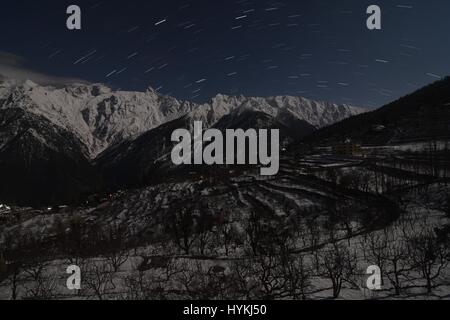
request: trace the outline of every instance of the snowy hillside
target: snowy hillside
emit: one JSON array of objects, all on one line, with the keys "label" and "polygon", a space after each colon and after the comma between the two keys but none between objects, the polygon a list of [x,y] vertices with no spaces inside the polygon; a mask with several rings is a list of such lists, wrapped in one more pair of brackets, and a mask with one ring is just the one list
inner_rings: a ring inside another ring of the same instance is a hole
[{"label": "snowy hillside", "polygon": [[59,88],[38,85],[30,81],[20,83],[2,78],[0,82],[0,108],[20,108],[38,115],[42,115],[53,123],[75,134],[88,148],[90,157],[93,158],[110,146],[129,138],[140,134],[191,113],[192,118],[203,120],[208,127],[212,126],[225,115],[237,108],[243,108],[264,112],[275,117],[282,113],[289,114],[294,118],[305,121],[318,128],[326,126],[356,114],[363,113],[363,109],[342,105],[312,101],[297,97],[279,97],[261,98],[233,97],[222,95],[217,95],[208,103],[200,105],[161,95],[150,88],[145,92],[136,92],[114,91],[106,86],[99,84],[75,84]]},{"label": "snowy hillside", "polygon": [[96,175],[87,158],[88,153],[83,143],[70,132],[55,125],[46,118],[18,108],[1,110],[0,115],[0,175],[4,182],[0,186],[0,199],[9,203],[40,205],[54,201],[76,201],[79,195],[85,192],[92,192],[97,184]]},{"label": "snowy hillside", "polygon": [[193,109],[193,105],[189,103],[182,103],[172,98],[160,96],[152,90],[145,92],[114,92],[108,87],[101,85],[92,85],[76,84],[62,88],[44,87],[28,81],[23,84],[9,86],[9,92],[5,94],[6,88],[1,91],[5,101],[2,108],[20,108],[45,117],[55,124],[75,133],[82,142],[88,147],[90,155],[94,157],[110,145],[137,134],[142,133],[163,123],[177,118]]}]

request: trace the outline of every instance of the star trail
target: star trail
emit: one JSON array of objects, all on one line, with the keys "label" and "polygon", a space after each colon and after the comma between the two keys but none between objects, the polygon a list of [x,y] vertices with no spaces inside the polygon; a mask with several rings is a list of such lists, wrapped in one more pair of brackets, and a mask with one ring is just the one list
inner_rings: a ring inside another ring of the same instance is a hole
[{"label": "star trail", "polygon": [[[180,1],[54,1],[45,0],[40,2],[12,1],[2,4],[0,24],[1,43],[0,52],[0,73],[13,69],[23,69],[61,79],[67,78],[96,83],[104,83],[116,89],[131,90],[144,90],[150,86],[163,94],[197,102],[203,102],[218,94],[257,96],[290,95],[368,107],[378,107],[450,73],[449,1],[375,1],[382,11],[382,30],[368,30],[366,26],[366,9],[373,1],[358,0],[336,1],[329,0],[239,1],[220,1],[202,0]],[[77,4],[82,10],[82,30],[70,31],[65,27],[66,9],[71,4]]]}]

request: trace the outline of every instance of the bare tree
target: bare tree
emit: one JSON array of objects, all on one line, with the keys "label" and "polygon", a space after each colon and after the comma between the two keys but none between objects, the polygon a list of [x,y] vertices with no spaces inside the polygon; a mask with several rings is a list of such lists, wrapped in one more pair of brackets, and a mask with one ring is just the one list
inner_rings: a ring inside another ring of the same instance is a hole
[{"label": "bare tree", "polygon": [[168,299],[171,292],[170,285],[171,283],[181,271],[177,266],[175,259],[164,257],[158,257],[157,261],[149,263],[150,258],[145,257],[143,262],[134,267],[134,272],[126,277],[124,280],[126,290],[125,299],[138,300],[158,299],[161,300]]},{"label": "bare tree", "polygon": [[114,272],[118,272],[121,266],[128,260],[129,256],[129,252],[125,244],[127,232],[126,227],[118,223],[114,223],[109,225],[106,239],[103,240],[104,246],[103,251],[105,252],[104,256],[108,262],[111,266]]},{"label": "bare tree", "polygon": [[212,227],[211,221],[211,217],[208,215],[203,211],[201,211],[196,223],[195,227],[196,239],[197,246],[200,254],[204,256],[207,248],[211,241],[212,235],[213,234],[209,231]]},{"label": "bare tree", "polygon": [[114,274],[110,264],[104,261],[96,261],[92,260],[90,261],[86,260],[84,263],[82,268],[83,272],[83,282],[85,285],[84,293],[88,295],[93,295],[100,300],[104,300],[105,296],[113,292],[116,287],[115,283],[113,278]]},{"label": "bare tree", "polygon": [[148,300],[149,298],[148,289],[151,285],[148,280],[144,271],[137,270],[137,271],[129,275],[124,278],[124,286],[126,289],[126,294],[122,295],[123,299],[128,300]]},{"label": "bare tree", "polygon": [[224,249],[225,249],[225,255],[228,256],[230,252],[230,247],[233,242],[233,240],[235,236],[232,225],[228,223],[224,223],[224,224],[219,225],[217,229],[217,235],[219,244],[222,244]]},{"label": "bare tree", "polygon": [[382,232],[373,232],[369,233],[361,243],[362,251],[364,254],[365,259],[369,260],[371,264],[377,265],[380,269],[381,273],[381,284],[384,284],[384,272],[386,268],[387,250],[388,245],[387,241],[386,230]]},{"label": "bare tree", "polygon": [[27,285],[25,285],[25,299],[40,300],[48,300],[54,298],[56,295],[57,284],[57,280],[52,274],[48,275],[44,273],[47,267],[47,264],[41,261],[39,261],[31,265],[30,265],[23,270],[26,275],[26,279]]},{"label": "bare tree", "polygon": [[433,287],[435,285],[435,281],[439,278],[442,272],[449,264],[449,254],[450,252],[446,244],[438,241],[438,239],[433,231],[429,229],[422,229],[420,233],[414,236],[409,239],[410,257],[413,267],[419,271],[422,277],[426,282],[427,294],[432,293]]},{"label": "bare tree", "polygon": [[247,236],[247,240],[251,248],[254,255],[258,255],[261,250],[261,241],[263,237],[263,229],[261,221],[261,216],[254,210],[252,210],[247,221],[245,229]]},{"label": "bare tree", "polygon": [[239,292],[249,299],[305,299],[307,295],[310,285],[311,270],[307,265],[304,256],[292,253],[295,242],[287,230],[272,230],[270,233],[266,234],[267,242],[264,249],[265,254],[255,255],[252,256],[253,250],[249,248],[247,251],[248,255],[252,257],[243,261],[235,262],[231,269],[235,287],[239,288]]},{"label": "bare tree", "polygon": [[198,261],[185,261],[180,264],[180,271],[176,277],[176,281],[181,284],[184,292],[183,294],[190,299],[199,300],[204,300],[213,298],[211,293],[205,292],[205,289],[208,285],[207,278],[203,269],[202,264]]},{"label": "bare tree", "polygon": [[196,239],[195,236],[195,228],[194,219],[191,208],[180,207],[180,208],[170,212],[168,216],[168,230],[177,246],[187,255],[190,253],[192,246]]},{"label": "bare tree", "polygon": [[312,274],[311,271],[306,262],[305,256],[301,255],[296,255],[288,254],[282,257],[282,270],[284,278],[287,279],[286,288],[289,297],[295,300],[300,299],[305,300],[309,291],[311,287],[311,282],[310,282]]},{"label": "bare tree", "polygon": [[320,228],[317,223],[317,222],[312,219],[308,219],[306,220],[309,240],[309,245],[310,249],[313,253],[313,261],[316,273],[320,273],[320,269],[321,265],[320,266],[319,249],[320,237],[321,235]]},{"label": "bare tree", "polygon": [[112,250],[107,253],[106,253],[105,257],[108,262],[111,266],[114,272],[118,272],[121,266],[128,260],[129,256],[129,255],[128,251],[124,249],[119,249],[121,250]]},{"label": "bare tree", "polygon": [[210,268],[206,274],[207,280],[208,278],[207,285],[207,292],[212,293],[212,297],[216,299],[222,300],[229,299],[230,293],[232,286],[231,278],[225,271],[227,270],[223,267],[217,265]]},{"label": "bare tree", "polygon": [[400,294],[402,289],[402,283],[407,280],[411,269],[410,265],[408,261],[409,257],[408,246],[406,240],[399,235],[396,234],[395,231],[391,231],[386,234],[387,238],[384,256],[385,263],[384,263],[386,271],[386,276],[391,284],[394,288],[396,296]]},{"label": "bare tree", "polygon": [[7,270],[9,275],[8,279],[10,286],[11,296],[10,300],[17,300],[19,297],[19,284],[22,280],[21,274],[22,270],[22,264],[19,262],[13,262],[15,263],[10,263]]},{"label": "bare tree", "polygon": [[288,280],[283,274],[279,267],[280,260],[274,255],[269,255],[267,256],[260,256],[256,257],[255,262],[255,274],[260,285],[259,292],[259,298],[266,300],[271,300],[275,299],[280,298],[286,287],[288,287]]},{"label": "bare tree", "polygon": [[20,237],[16,243],[17,239],[10,234],[6,234],[3,239],[2,247],[4,263],[5,263],[4,268],[5,272],[4,276],[9,283],[11,293],[10,298],[12,300],[17,300],[19,297],[19,284],[22,280],[22,275],[24,264],[24,258],[20,251],[21,245],[23,245],[23,237],[21,237],[21,229],[17,230],[17,233]]},{"label": "bare tree", "polygon": [[344,244],[334,243],[331,248],[327,248],[322,251],[320,256],[321,260],[322,270],[323,270],[322,274],[332,282],[333,298],[338,298],[345,281],[351,284],[355,283],[353,278],[357,275],[357,261],[356,254],[352,253]]},{"label": "bare tree", "polygon": [[255,291],[259,285],[254,278],[255,274],[253,270],[253,263],[251,259],[243,259],[241,260],[236,260],[231,263],[230,270],[230,277],[232,285],[232,294],[233,298],[238,299],[242,299],[251,300],[255,298]]}]

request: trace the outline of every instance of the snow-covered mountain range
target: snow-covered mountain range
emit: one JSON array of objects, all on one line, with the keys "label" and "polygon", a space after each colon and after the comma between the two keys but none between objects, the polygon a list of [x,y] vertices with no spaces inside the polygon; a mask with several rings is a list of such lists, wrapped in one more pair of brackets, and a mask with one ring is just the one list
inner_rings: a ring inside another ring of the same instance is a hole
[{"label": "snow-covered mountain range", "polygon": [[30,81],[20,82],[0,78],[0,109],[18,108],[44,117],[54,124],[75,134],[77,138],[85,144],[90,158],[94,158],[107,148],[126,139],[132,138],[166,123],[188,115],[193,119],[204,121],[204,127],[211,127],[223,117],[236,109],[247,109],[263,112],[275,117],[302,120],[307,122],[317,128],[327,126],[364,111],[364,109],[343,105],[312,101],[301,97],[281,96],[268,98],[218,95],[211,99],[210,103],[200,104],[178,100],[172,97],[164,96],[150,88],[145,92],[137,92],[115,91],[103,84],[75,84],[59,88],[38,85]]},{"label": "snow-covered mountain range", "polygon": [[165,165],[163,161],[172,148],[171,133],[181,127],[190,128],[195,120],[202,120],[204,128],[216,126],[221,129],[255,126],[281,129],[291,141],[303,135],[356,114],[362,113],[363,109],[348,106],[317,102],[297,97],[246,98],[217,95],[209,103],[201,104],[178,100],[172,97],[164,96],[151,89],[144,92],[115,91],[102,84],[74,84],[61,87],[42,86],[30,81],[20,82],[0,77],[0,176],[10,182],[0,186],[0,199],[10,203],[41,204],[79,201],[82,196],[107,187],[133,185],[141,182]]}]

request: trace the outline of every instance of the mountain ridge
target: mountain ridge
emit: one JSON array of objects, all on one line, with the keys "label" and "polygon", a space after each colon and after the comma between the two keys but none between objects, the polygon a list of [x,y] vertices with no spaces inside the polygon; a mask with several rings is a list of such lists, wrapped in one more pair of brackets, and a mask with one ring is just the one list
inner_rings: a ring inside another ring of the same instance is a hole
[{"label": "mountain ridge", "polygon": [[450,138],[450,76],[432,83],[392,102],[376,110],[354,116],[317,131],[308,136],[304,137],[303,141],[309,143],[332,144],[349,139],[365,145],[379,145],[392,144],[424,139],[431,139]]},{"label": "mountain ridge", "polygon": [[259,97],[230,96],[219,94],[212,98],[208,103],[198,104],[192,102],[179,100],[173,97],[161,95],[151,88],[144,92],[130,91],[115,91],[102,84],[77,84],[67,85],[60,88],[49,86],[41,86],[30,81],[21,83],[9,80],[0,81],[0,108],[21,108],[25,110],[45,117],[53,123],[74,133],[87,147],[90,159],[94,158],[109,147],[126,139],[136,137],[163,124],[177,119],[189,114],[194,118],[204,121],[204,127],[211,127],[225,115],[236,109],[241,108],[264,112],[275,117],[280,113],[290,113],[293,118],[306,121],[317,128],[326,126],[351,116],[366,111],[361,108],[309,100],[301,97],[279,96],[263,98]]},{"label": "mountain ridge", "polygon": [[[295,140],[303,134],[364,111],[351,106],[317,102],[298,97],[283,96],[266,98],[218,95],[205,104],[197,104],[161,95],[151,88],[144,92],[115,91],[103,84],[73,84],[60,87],[41,86],[31,81],[21,82],[3,78],[0,83],[0,172],[8,181],[0,191],[0,199],[8,202],[34,205],[77,202],[86,194],[116,186],[133,185],[145,183],[162,167],[171,166],[168,160],[159,158],[166,157],[173,145],[170,138],[173,131],[183,127],[190,128],[194,121],[202,121],[204,129],[212,128],[223,119],[232,119],[231,115],[249,111],[250,113],[244,122],[282,129],[285,137]],[[233,120],[229,125],[234,126]]]}]

